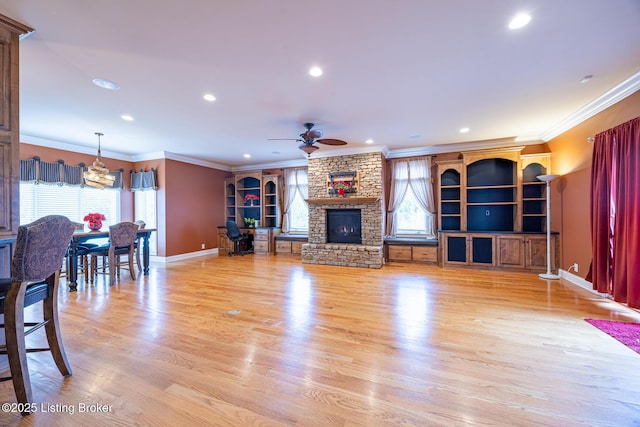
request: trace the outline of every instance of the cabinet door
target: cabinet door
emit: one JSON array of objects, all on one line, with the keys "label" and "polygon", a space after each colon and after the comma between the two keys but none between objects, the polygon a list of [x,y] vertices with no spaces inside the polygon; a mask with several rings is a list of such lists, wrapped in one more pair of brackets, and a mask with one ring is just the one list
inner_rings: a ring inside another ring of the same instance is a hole
[{"label": "cabinet door", "polygon": [[462,234],[442,233],[442,256],[443,264],[451,266],[460,265],[465,265],[469,264],[468,238],[467,234]]},{"label": "cabinet door", "polygon": [[[547,266],[546,259],[547,244],[546,239],[546,235],[529,235],[526,239],[527,242],[526,247],[526,268],[538,271],[545,271]],[[557,239],[554,234],[551,241],[551,269],[554,270],[557,268],[556,263],[556,243]]]},{"label": "cabinet door", "polygon": [[475,265],[492,266],[496,266],[495,247],[495,235],[477,234],[479,235],[470,235],[469,241],[468,241],[470,257],[470,264]]},{"label": "cabinet door", "polygon": [[303,242],[299,242],[293,241],[295,242],[291,242],[291,253],[297,255],[301,255],[302,251]]},{"label": "cabinet door", "polygon": [[218,231],[218,254],[219,256],[223,255],[227,255],[229,252],[233,250],[233,244],[229,239],[226,234],[226,228],[219,228]]},{"label": "cabinet door", "polygon": [[525,238],[521,235],[497,235],[497,264],[499,267],[514,268],[525,268],[525,252],[524,248],[525,244]]}]

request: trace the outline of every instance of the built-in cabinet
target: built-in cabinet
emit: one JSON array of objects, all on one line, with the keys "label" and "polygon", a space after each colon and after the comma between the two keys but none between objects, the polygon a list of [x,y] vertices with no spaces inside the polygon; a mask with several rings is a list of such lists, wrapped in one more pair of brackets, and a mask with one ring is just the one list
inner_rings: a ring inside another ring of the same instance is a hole
[{"label": "built-in cabinet", "polygon": [[438,249],[437,244],[433,244],[425,245],[418,243],[413,244],[409,242],[397,244],[396,241],[392,244],[385,242],[385,258],[387,261],[398,262],[411,262],[429,264],[437,264],[438,256]]},{"label": "built-in cabinet", "polygon": [[[535,234],[523,233],[479,233],[457,232],[440,232],[441,244],[441,257],[443,266],[467,266],[509,269],[522,269],[536,271],[544,271],[546,267],[546,234],[539,233]],[[556,269],[559,255],[558,246],[559,242],[557,233],[552,233],[551,238],[551,270]]]},{"label": "built-in cabinet", "polygon": [[0,277],[9,277],[11,261],[19,224],[19,180],[20,176],[19,161],[19,35],[33,31],[33,29],[0,14],[0,161]]},{"label": "built-in cabinet", "polygon": [[[482,266],[490,268],[511,268],[543,271],[546,267],[546,190],[545,183],[537,179],[538,175],[550,173],[550,153],[521,155],[522,146],[512,148],[470,151],[462,153],[459,159],[437,162],[438,178],[437,192],[439,205],[438,220],[441,264],[445,266]],[[556,268],[559,255],[557,233],[553,233],[551,246],[552,258],[552,268]]]},{"label": "built-in cabinet", "polygon": [[[278,234],[277,230],[280,226],[280,199],[281,177],[276,174],[267,174],[262,171],[241,172],[225,180],[225,220],[231,220],[237,223],[245,232],[249,231],[253,236],[253,245],[254,253],[273,253],[275,249],[274,237]],[[218,239],[218,246],[219,254],[225,254],[234,248],[226,236],[226,228],[219,228]]]}]

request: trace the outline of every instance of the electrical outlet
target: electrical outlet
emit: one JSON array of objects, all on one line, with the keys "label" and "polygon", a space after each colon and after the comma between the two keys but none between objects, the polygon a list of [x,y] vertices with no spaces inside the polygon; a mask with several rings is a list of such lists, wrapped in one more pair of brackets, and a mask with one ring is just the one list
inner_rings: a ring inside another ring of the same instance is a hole
[{"label": "electrical outlet", "polygon": [[574,263],[573,266],[575,272],[577,273],[578,271],[578,263]]},{"label": "electrical outlet", "polygon": [[205,249],[205,243],[202,243],[201,248],[201,249]]}]

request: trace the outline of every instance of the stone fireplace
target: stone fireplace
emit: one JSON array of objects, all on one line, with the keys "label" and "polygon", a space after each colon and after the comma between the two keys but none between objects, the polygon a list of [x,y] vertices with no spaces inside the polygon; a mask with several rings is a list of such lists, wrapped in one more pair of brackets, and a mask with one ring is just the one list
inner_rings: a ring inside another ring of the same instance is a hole
[{"label": "stone fireplace", "polygon": [[[309,234],[308,243],[302,246],[302,262],[307,263],[374,268],[380,268],[383,264],[383,182],[384,159],[380,152],[353,155],[310,159],[308,168],[309,184]],[[328,176],[341,171],[353,171],[357,173],[357,187],[354,192],[342,196],[331,194]],[[329,227],[330,215],[356,211],[360,213],[359,226],[354,217],[345,224]],[[332,241],[329,228],[336,228],[335,232],[349,235],[348,241]],[[360,231],[359,240],[355,238],[358,226]]]}]

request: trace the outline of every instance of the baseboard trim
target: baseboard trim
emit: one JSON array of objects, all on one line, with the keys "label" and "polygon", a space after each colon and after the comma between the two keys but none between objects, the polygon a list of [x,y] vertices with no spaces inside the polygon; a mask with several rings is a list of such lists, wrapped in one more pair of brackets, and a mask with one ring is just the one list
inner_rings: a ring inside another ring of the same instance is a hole
[{"label": "baseboard trim", "polygon": [[563,269],[558,270],[560,277],[582,288],[591,292],[592,293],[602,297],[607,298],[608,294],[599,292],[593,289],[592,283],[587,281],[583,278]]},{"label": "baseboard trim", "polygon": [[166,263],[194,258],[203,256],[216,255],[218,254],[218,248],[213,248],[215,249],[202,250],[195,252],[188,253],[176,255],[168,257],[152,256],[150,257],[150,261],[155,262],[162,263]]}]

